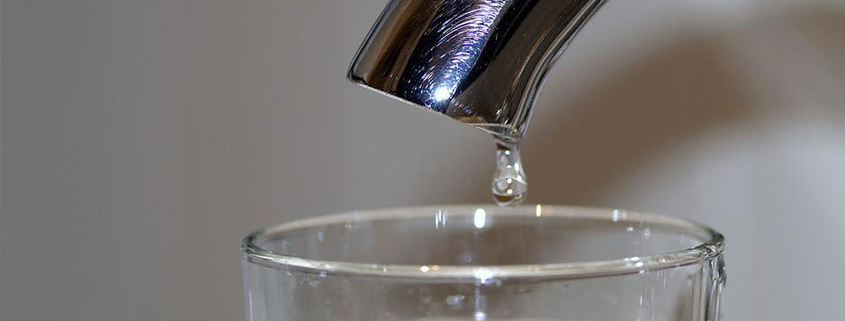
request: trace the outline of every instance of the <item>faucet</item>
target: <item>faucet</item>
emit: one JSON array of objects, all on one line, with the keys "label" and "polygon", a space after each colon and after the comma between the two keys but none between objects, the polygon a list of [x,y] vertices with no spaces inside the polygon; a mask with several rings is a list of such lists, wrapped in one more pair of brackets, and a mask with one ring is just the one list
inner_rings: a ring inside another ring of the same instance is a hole
[{"label": "faucet", "polygon": [[516,142],[524,136],[535,99],[539,93],[546,74],[579,30],[600,7],[605,0],[390,0],[359,49],[348,72],[348,78],[356,83],[419,107],[469,124],[491,133],[504,142]]}]

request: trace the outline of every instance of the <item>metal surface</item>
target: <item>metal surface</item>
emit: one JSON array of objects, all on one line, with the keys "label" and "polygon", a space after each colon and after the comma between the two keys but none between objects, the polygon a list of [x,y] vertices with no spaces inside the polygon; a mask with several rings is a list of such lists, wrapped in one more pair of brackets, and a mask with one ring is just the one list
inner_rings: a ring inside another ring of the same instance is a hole
[{"label": "metal surface", "polygon": [[418,106],[489,131],[504,139],[517,140],[524,134],[533,103],[548,70],[579,29],[605,0],[391,0],[362,45],[352,64],[348,76],[352,81]]}]

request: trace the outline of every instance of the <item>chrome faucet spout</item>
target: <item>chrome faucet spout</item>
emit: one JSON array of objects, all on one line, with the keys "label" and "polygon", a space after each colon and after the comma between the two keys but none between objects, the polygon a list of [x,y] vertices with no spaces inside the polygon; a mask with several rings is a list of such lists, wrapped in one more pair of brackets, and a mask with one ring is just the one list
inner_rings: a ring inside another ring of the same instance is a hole
[{"label": "chrome faucet spout", "polygon": [[525,133],[533,104],[547,72],[567,45],[589,18],[605,0],[391,0],[375,24],[353,60],[348,76],[354,82],[428,110],[441,114],[488,131],[503,139],[512,141],[520,139]]}]

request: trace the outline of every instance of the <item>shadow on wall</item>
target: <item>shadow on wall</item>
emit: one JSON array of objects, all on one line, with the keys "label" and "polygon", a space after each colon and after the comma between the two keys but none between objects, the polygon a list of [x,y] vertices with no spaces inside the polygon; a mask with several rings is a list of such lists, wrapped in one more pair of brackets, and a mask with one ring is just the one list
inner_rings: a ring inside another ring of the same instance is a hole
[{"label": "shadow on wall", "polygon": [[[742,126],[760,117],[762,106],[754,106],[754,95],[734,68],[743,62],[732,60],[723,49],[727,35],[702,32],[697,36],[669,44],[655,54],[607,76],[604,80],[576,97],[554,97],[547,101],[567,101],[566,106],[537,106],[545,110],[543,119],[535,118],[522,150],[531,183],[531,202],[600,205],[612,191],[656,155],[681,147],[697,135],[717,126]],[[801,35],[808,46],[815,46],[817,51],[827,53],[828,65],[845,73],[845,44],[841,41],[845,26],[845,11],[817,10],[747,22],[730,29],[740,33],[767,32],[769,37],[777,37],[767,26],[775,24],[779,29],[790,28]],[[553,89],[547,88],[544,95],[554,95]]]},{"label": "shadow on wall", "polygon": [[653,55],[613,74],[592,87],[592,91],[582,93],[565,106],[540,106],[554,111],[546,111],[545,121],[532,124],[531,132],[523,148],[532,185],[532,197],[538,200],[555,202],[593,204],[601,202],[603,195],[657,152],[679,146],[692,136],[715,124],[750,117],[752,109],[742,89],[742,82],[731,72],[731,65],[719,51],[719,43],[705,34],[669,45]]},{"label": "shadow on wall", "polygon": [[[845,32],[845,6],[841,5],[827,9],[819,8],[813,11],[806,11],[788,16],[769,19],[762,27],[792,28],[806,40],[806,44],[813,46],[820,55],[812,58],[823,60],[821,64],[832,69],[839,77],[838,82],[830,86],[839,90],[840,96],[845,90],[845,42],[843,36]],[[845,101],[839,101],[839,106],[834,106],[838,111],[842,111],[842,105],[845,105]]]}]

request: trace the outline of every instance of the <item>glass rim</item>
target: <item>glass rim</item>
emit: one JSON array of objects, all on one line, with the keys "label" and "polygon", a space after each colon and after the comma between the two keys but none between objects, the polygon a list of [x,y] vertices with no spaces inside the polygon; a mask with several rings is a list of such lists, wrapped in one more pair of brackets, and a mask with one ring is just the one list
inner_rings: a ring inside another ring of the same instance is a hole
[{"label": "glass rim", "polygon": [[[622,210],[587,207],[539,204],[518,206],[510,209],[523,209],[542,208],[543,216],[595,220],[617,223],[647,223],[677,231],[681,234],[695,237],[702,240],[700,244],[675,251],[638,257],[634,256],[608,260],[558,263],[508,265],[437,265],[377,264],[310,259],[274,252],[259,245],[259,241],[294,230],[325,225],[338,222],[394,220],[410,219],[430,216],[433,211],[446,209],[463,211],[459,216],[470,216],[476,208],[490,209],[496,205],[482,204],[462,204],[391,208],[350,212],[295,220],[253,232],[243,239],[240,247],[244,258],[250,262],[271,268],[322,275],[358,276],[405,279],[423,279],[446,282],[467,280],[475,282],[493,280],[536,279],[574,279],[637,274],[692,265],[721,255],[724,250],[724,236],[714,229],[699,223],[675,217]],[[513,213],[496,213],[492,215],[516,217],[530,214],[526,212]]]}]

